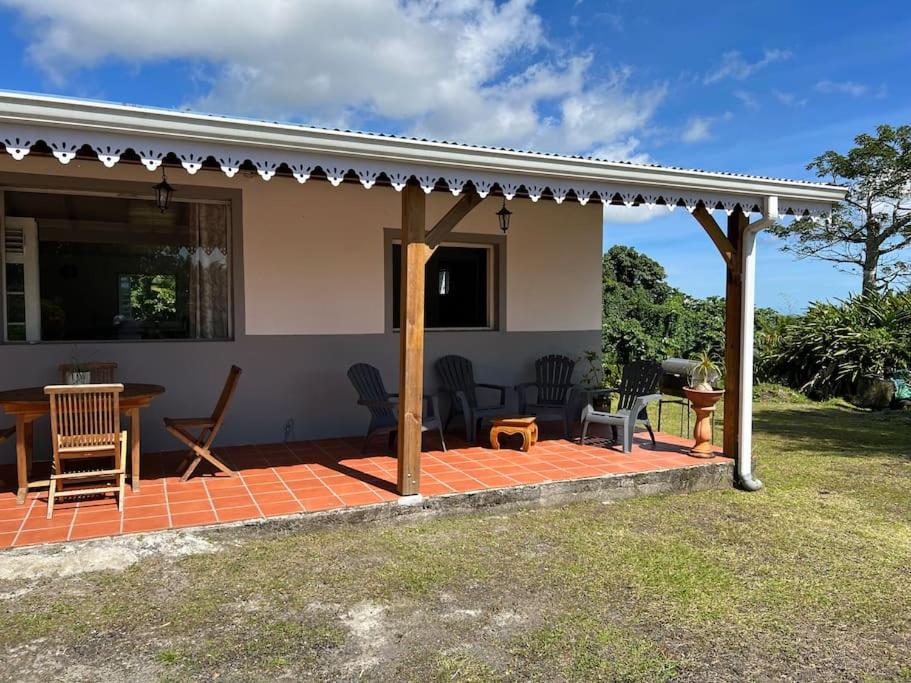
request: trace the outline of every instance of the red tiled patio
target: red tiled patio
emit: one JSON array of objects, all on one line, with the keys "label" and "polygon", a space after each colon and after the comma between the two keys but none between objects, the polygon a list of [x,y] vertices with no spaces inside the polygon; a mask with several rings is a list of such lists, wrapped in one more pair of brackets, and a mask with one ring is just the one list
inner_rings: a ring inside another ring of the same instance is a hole
[{"label": "red tiled patio", "polygon": [[[176,474],[184,452],[144,454],[141,490],[134,493],[128,487],[123,512],[118,512],[113,498],[64,499],[56,504],[53,519],[46,519],[46,495],[41,490],[30,492],[24,505],[16,505],[14,466],[3,466],[0,472],[5,485],[0,492],[0,548],[4,548],[259,519],[383,503],[395,500],[396,460],[393,454],[374,450],[365,455],[360,452],[361,438],[343,438],[326,440],[219,448],[218,453],[239,474],[235,478],[207,473],[182,483]],[[527,453],[507,448],[516,442],[509,442],[501,451],[452,441],[450,451],[424,450],[421,461],[421,495],[430,497],[582,479],[710,465],[727,460],[719,453],[712,459],[695,459],[684,452],[690,441],[659,432],[657,450],[645,439],[637,438],[633,451],[626,455],[596,438],[583,445],[562,439],[542,440]],[[432,435],[425,439],[427,449],[438,446]]]}]

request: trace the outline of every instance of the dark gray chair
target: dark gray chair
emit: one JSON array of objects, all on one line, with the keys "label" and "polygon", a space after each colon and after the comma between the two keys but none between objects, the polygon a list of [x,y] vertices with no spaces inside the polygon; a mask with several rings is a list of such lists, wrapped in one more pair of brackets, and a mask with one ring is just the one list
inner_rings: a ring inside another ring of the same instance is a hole
[{"label": "dark gray chair", "polygon": [[[370,421],[362,447],[362,452],[366,451],[370,439],[376,434],[388,434],[389,448],[393,447],[398,427],[398,394],[387,392],[380,373],[377,368],[368,364],[358,363],[349,368],[347,375],[359,396],[358,404],[366,407],[370,414]],[[440,418],[439,403],[437,396],[424,395],[425,413],[422,422],[422,431],[438,430],[443,451],[447,451]]]},{"label": "dark gray chair", "polygon": [[584,443],[589,425],[593,423],[609,425],[612,431],[613,442],[617,442],[617,428],[621,427],[623,431],[622,447],[625,454],[631,452],[633,437],[637,423],[643,424],[648,431],[654,449],[656,442],[654,433],[647,414],[647,407],[650,403],[660,400],[659,385],[663,371],[659,363],[648,361],[637,361],[624,366],[619,387],[615,389],[596,390],[588,393],[590,397],[595,394],[610,394],[617,393],[619,397],[618,409],[613,412],[595,411],[589,400],[582,412],[582,431],[580,443]]},{"label": "dark gray chair", "polygon": [[[478,430],[483,421],[507,414],[506,401],[506,387],[502,385],[475,382],[472,361],[457,355],[448,355],[436,360],[435,368],[441,383],[441,390],[448,394],[450,401],[449,409],[443,430],[448,429],[450,422],[461,415],[465,426],[466,442],[475,443]],[[478,398],[478,389],[485,389],[499,392],[498,404],[482,405]]]},{"label": "dark gray chair", "polygon": [[[517,385],[518,405],[520,415],[555,416],[563,420],[565,438],[572,438],[572,426],[576,412],[576,386],[572,381],[575,364],[573,359],[560,355],[546,355],[535,362],[536,381]],[[537,390],[534,402],[528,402],[528,390],[533,387]]]}]

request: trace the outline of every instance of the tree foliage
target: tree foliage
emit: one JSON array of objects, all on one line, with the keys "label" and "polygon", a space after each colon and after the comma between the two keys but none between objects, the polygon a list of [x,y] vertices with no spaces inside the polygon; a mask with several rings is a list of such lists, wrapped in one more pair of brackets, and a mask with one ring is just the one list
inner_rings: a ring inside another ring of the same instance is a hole
[{"label": "tree foliage", "polygon": [[788,240],[784,249],[804,258],[817,258],[862,271],[862,293],[867,294],[888,287],[892,282],[911,276],[911,263],[904,259],[904,250],[911,245],[911,126],[878,126],[876,135],[860,134],[855,139],[855,146],[845,155],[830,150],[814,159],[807,168],[847,189],[847,198],[833,213],[830,219],[823,222],[801,219],[790,224],[773,226],[772,232]]},{"label": "tree foliage", "polygon": [[669,285],[664,268],[654,260],[632,248],[618,245],[611,248],[603,257],[603,307],[602,348],[607,379],[615,379],[619,370],[624,364],[641,359],[663,360],[669,357],[692,357],[702,350],[717,358],[723,355],[725,303],[722,297],[694,298]]}]

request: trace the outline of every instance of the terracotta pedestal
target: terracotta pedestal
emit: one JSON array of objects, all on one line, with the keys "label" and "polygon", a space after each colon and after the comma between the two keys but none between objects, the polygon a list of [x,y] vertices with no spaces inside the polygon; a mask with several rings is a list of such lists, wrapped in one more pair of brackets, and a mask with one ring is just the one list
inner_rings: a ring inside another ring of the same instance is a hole
[{"label": "terracotta pedestal", "polygon": [[709,458],[714,456],[713,447],[711,440],[712,433],[711,422],[712,415],[715,411],[717,403],[724,394],[724,390],[702,391],[684,387],[683,391],[692,404],[696,416],[696,420],[693,434],[695,442],[689,453],[694,457]]}]

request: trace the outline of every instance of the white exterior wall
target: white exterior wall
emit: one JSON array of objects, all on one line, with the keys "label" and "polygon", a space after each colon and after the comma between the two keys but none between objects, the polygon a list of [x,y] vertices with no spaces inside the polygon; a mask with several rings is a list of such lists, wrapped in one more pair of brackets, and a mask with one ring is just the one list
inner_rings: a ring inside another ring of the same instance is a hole
[{"label": "white exterior wall", "polygon": [[[382,334],[385,330],[385,277],[384,228],[399,227],[402,195],[390,188],[367,189],[348,183],[337,188],[316,179],[302,185],[287,177],[263,181],[258,175],[241,173],[232,180],[217,172],[201,171],[194,175],[176,169],[168,179],[175,187],[198,186],[238,189],[242,191],[245,328],[246,335],[305,335]],[[601,206],[520,199],[507,203],[514,213],[506,243],[505,332],[601,330]],[[153,185],[161,177],[137,165],[120,164],[111,170],[97,162],[75,160],[63,167],[56,160],[30,156],[19,162],[4,154],[0,158],[0,172],[57,175],[99,179],[98,191],[104,191],[104,180],[137,181]],[[495,213],[503,200],[489,197],[458,225],[458,233],[499,235]],[[428,195],[427,223],[434,223],[457,199],[446,192]]]}]

